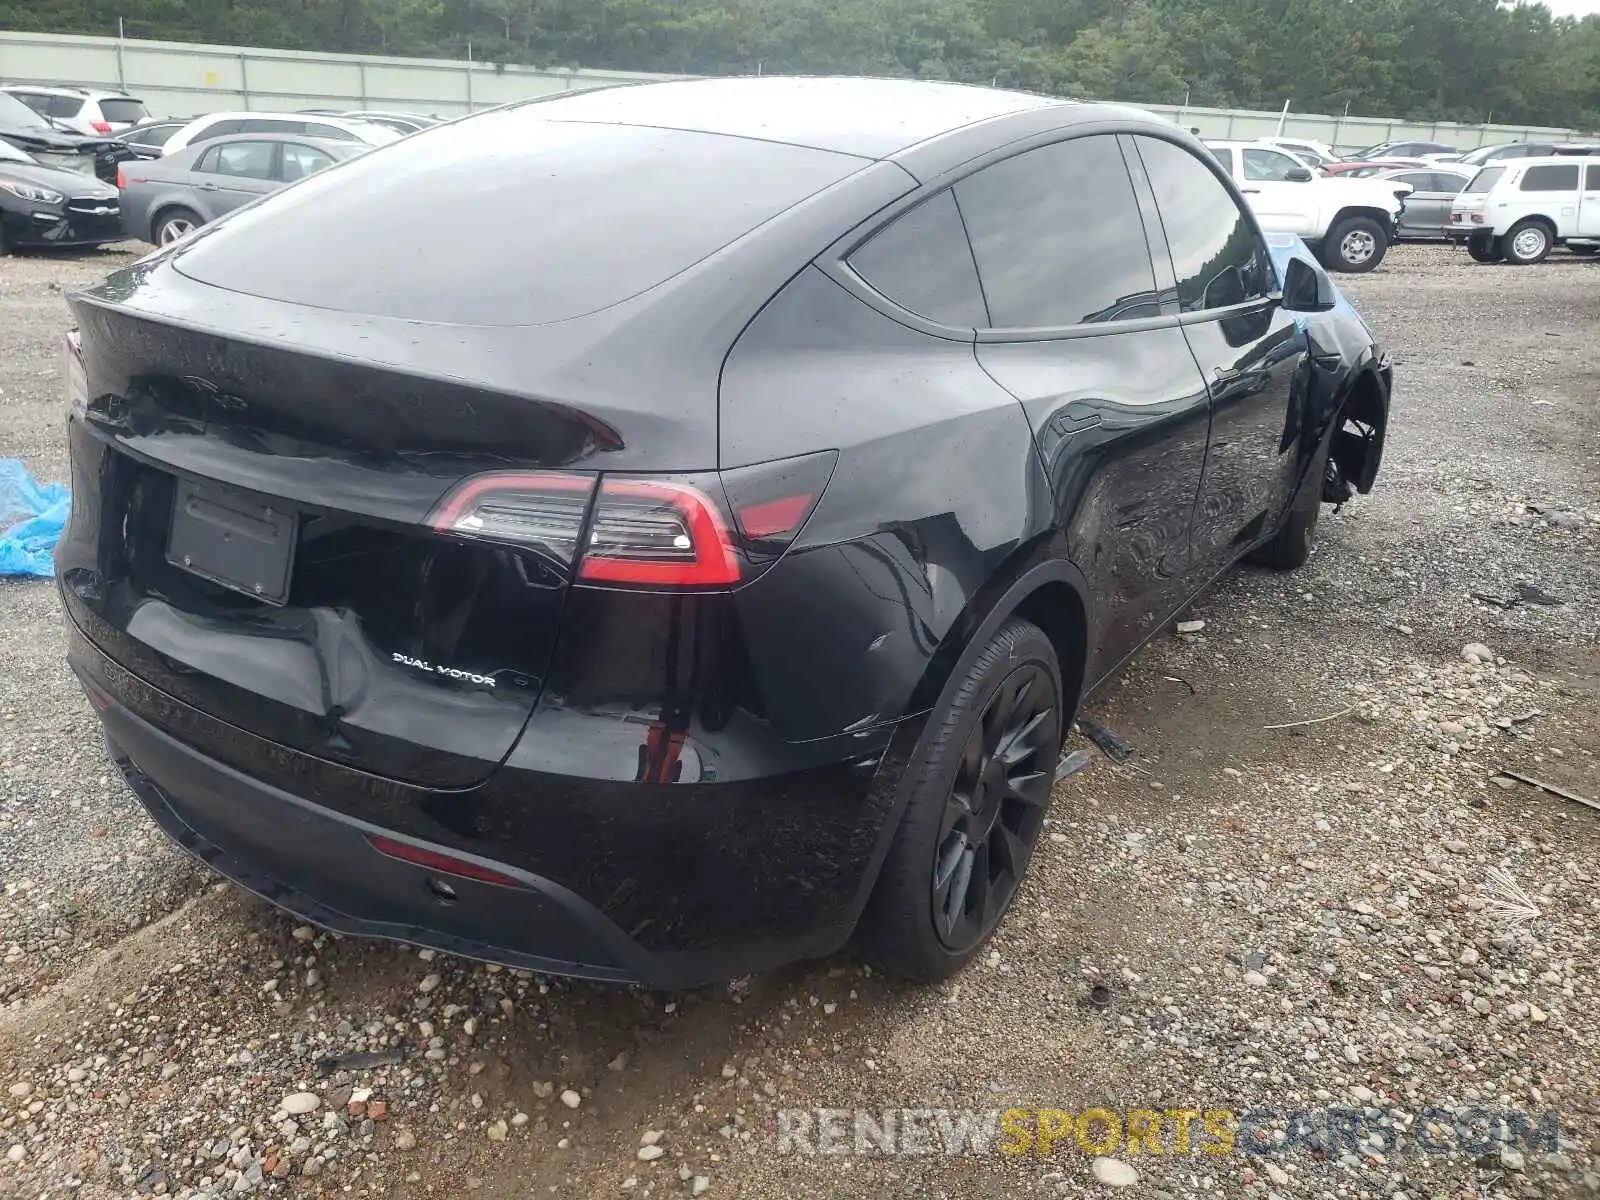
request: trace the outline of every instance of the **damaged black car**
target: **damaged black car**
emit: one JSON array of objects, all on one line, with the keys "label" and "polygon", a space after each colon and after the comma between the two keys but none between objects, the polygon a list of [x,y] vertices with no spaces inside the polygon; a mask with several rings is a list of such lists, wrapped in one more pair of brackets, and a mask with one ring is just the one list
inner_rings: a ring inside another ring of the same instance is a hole
[{"label": "damaged black car", "polygon": [[119,193],[116,188],[83,173],[42,166],[29,155],[0,140],[0,256],[15,248],[93,247],[122,239]]},{"label": "damaged black car", "polygon": [[1012,904],[1036,854],[1061,748],[1081,698],[1241,558],[1289,569],[1307,560],[1320,509],[1373,487],[1390,403],[1391,363],[1328,276],[1296,239],[1265,239],[1235,186],[1195,138],[1144,111],[932,82],[762,78],[636,85],[511,106],[426,130],[289,187],[75,294],[68,352],[73,515],[56,557],[73,665],[103,723],[111,759],[178,846],[311,923],[542,971],[684,987],[858,944],[888,970],[922,981],[946,977],[976,956]]},{"label": "damaged black car", "polygon": [[119,164],[135,157],[133,150],[125,143],[115,138],[85,136],[57,126],[9,93],[0,92],[0,141],[28,153],[39,165],[83,174],[114,185]]}]

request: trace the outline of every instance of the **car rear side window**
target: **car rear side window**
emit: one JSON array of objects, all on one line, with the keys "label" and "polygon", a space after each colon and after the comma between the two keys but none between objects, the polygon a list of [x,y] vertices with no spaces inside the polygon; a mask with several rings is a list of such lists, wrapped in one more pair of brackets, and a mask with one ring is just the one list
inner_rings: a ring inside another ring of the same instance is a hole
[{"label": "car rear side window", "polygon": [[1580,167],[1576,164],[1549,164],[1528,167],[1520,183],[1520,190],[1525,192],[1540,191],[1563,191],[1574,190],[1578,187]]},{"label": "car rear side window", "polygon": [[993,326],[1003,328],[1056,327],[1115,320],[1119,311],[1154,296],[1155,284],[1145,233],[1127,168],[1114,136],[1095,135],[1042,147],[989,166],[955,185],[955,196],[966,224]]},{"label": "car rear side window", "polygon": [[1266,297],[1272,282],[1265,249],[1253,225],[1230,192],[1208,165],[1181,146],[1154,137],[1136,136],[1134,140],[1152,188],[1173,263],[1181,308],[1190,312],[1221,308]]},{"label": "car rear side window", "polygon": [[332,165],[335,161],[331,155],[314,147],[295,143],[284,143],[282,149],[282,159],[281,178],[289,183]]},{"label": "car rear side window", "polygon": [[[206,283],[286,302],[363,315],[486,326],[521,326],[575,318],[622,302],[685,271],[792,206],[870,165],[860,157],[761,140],[659,128],[553,121],[532,105],[487,112],[457,126],[450,136],[397,140],[380,155],[357,158],[284,192],[273,204],[250,210],[192,245],[179,270]],[[396,246],[417,246],[416,253],[395,253]]]},{"label": "car rear side window", "polygon": [[240,132],[244,121],[236,119],[224,119],[216,122],[200,130],[191,138],[191,142],[207,141],[219,137],[231,136]]},{"label": "car rear side window", "polygon": [[989,324],[972,253],[959,211],[951,192],[945,191],[909,210],[850,256],[850,267],[877,291],[909,311],[936,322],[959,327],[979,327]]},{"label": "car rear side window", "polygon": [[305,134],[306,130],[305,122],[281,119],[258,118],[241,120],[239,132],[253,134],[276,133]]},{"label": "car rear side window", "polygon": [[272,167],[275,142],[236,142],[221,144],[211,148],[202,157],[201,164],[196,169],[203,173],[266,180],[272,178]]},{"label": "car rear side window", "polygon": [[1482,169],[1476,174],[1463,190],[1464,194],[1480,194],[1489,192],[1504,174],[1506,169],[1502,166],[1494,166]]},{"label": "car rear side window", "polygon": [[1600,191],[1600,165],[1589,165],[1586,169],[1585,191]]}]

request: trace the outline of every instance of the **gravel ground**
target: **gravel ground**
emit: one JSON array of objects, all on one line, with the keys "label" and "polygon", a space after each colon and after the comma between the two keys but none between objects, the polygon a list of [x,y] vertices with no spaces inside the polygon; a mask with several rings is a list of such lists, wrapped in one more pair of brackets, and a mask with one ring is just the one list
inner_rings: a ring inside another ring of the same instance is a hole
[{"label": "gravel ground", "polygon": [[[1032,1197],[1111,1190],[1152,1197],[1528,1197],[1600,1195],[1600,1010],[1597,1006],[1600,813],[1500,775],[1504,769],[1600,798],[1600,414],[1600,265],[1558,256],[1537,269],[1485,268],[1442,249],[1407,247],[1347,288],[1399,362],[1388,457],[1375,494],[1324,518],[1317,557],[1300,573],[1234,572],[1195,606],[1199,632],[1164,636],[1087,707],[1139,751],[1122,767],[1102,757],[1061,785],[1029,885],[986,961],[940,989],[909,989],[842,958],[678,996],[564,983],[316,933],[207,878],[166,847],[102,765],[93,721],[61,662],[60,624],[46,585],[0,587],[0,1195],[264,1194],[410,1196]],[[1176,1153],[1173,1119],[1159,1117],[1161,1155],[1116,1145],[1095,1161],[1068,1136],[1049,1152],[895,1155],[785,1153],[775,1110],[824,1108],[1252,1110],[1273,1155],[1206,1152],[1199,1119],[1189,1153]],[[61,477],[55,345],[64,314],[58,292],[115,262],[111,252],[80,259],[0,259],[0,452]],[[1553,1144],[1486,1141],[1480,1115],[1557,1113]],[[1378,1142],[1311,1134],[1295,1112],[1320,1119],[1336,1107]]]}]

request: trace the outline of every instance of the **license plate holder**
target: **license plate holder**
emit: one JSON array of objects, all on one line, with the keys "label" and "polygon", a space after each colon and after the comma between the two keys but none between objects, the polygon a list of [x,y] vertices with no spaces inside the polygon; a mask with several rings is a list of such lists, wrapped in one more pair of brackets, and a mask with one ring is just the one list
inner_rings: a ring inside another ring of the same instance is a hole
[{"label": "license plate holder", "polygon": [[287,602],[298,530],[298,515],[266,497],[217,484],[204,484],[178,479],[167,554],[167,562],[187,572],[272,605],[281,606]]}]

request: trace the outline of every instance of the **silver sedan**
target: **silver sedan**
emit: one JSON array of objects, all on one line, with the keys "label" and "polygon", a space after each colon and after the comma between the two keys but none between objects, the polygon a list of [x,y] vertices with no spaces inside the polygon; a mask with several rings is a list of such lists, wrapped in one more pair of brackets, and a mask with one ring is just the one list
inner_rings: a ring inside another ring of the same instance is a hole
[{"label": "silver sedan", "polygon": [[123,227],[128,236],[164,246],[270,192],[371,149],[362,143],[322,140],[287,134],[231,135],[208,140],[159,159],[125,162],[119,176]]}]

